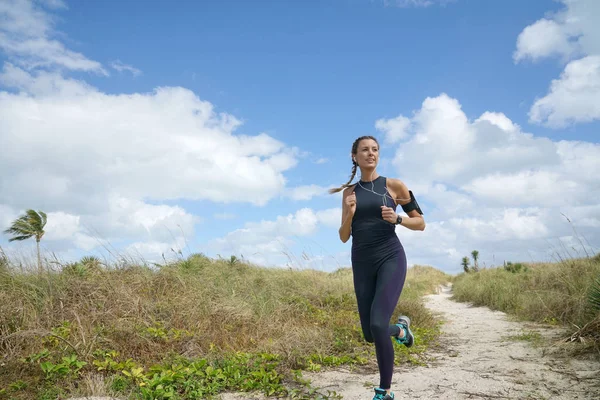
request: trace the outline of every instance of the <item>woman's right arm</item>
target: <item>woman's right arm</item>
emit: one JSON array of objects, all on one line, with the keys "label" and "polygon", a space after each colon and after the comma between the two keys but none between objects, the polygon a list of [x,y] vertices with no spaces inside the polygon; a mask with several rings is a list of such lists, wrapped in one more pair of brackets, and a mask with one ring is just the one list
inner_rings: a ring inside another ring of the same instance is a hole
[{"label": "woman's right arm", "polygon": [[339,229],[339,236],[341,241],[345,243],[349,240],[351,233],[351,227],[352,221],[356,207],[356,199],[353,186],[345,189],[343,193],[342,206],[342,221],[341,225]]}]

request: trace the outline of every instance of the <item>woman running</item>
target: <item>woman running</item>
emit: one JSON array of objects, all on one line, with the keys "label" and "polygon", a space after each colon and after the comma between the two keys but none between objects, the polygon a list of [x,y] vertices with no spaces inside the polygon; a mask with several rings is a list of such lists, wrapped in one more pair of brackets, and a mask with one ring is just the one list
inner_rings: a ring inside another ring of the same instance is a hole
[{"label": "woman running", "polygon": [[[362,331],[366,341],[375,344],[376,354],[380,375],[380,385],[375,390],[374,400],[394,400],[391,384],[394,364],[394,352],[391,336],[399,343],[409,347],[413,345],[414,337],[410,329],[410,319],[406,316],[399,316],[397,325],[390,325],[390,320],[397,304],[406,278],[407,264],[404,248],[395,232],[396,225],[401,225],[412,230],[425,230],[425,223],[422,212],[413,194],[402,181],[378,175],[376,168],[379,158],[379,144],[374,136],[361,136],[353,142],[351,154],[353,165],[351,177],[347,183],[338,188],[330,189],[330,194],[344,190],[342,204],[342,222],[339,232],[340,239],[345,244],[352,235],[352,245],[351,256],[354,286]],[[408,217],[396,214],[396,207],[399,203]],[[357,171],[360,167],[360,180],[355,184],[350,185]]]}]

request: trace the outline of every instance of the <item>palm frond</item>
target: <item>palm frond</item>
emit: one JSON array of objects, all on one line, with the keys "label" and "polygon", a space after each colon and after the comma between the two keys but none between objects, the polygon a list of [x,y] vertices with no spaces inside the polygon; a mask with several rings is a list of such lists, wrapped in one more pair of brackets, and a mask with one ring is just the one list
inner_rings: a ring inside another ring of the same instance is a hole
[{"label": "palm frond", "polygon": [[32,237],[34,235],[23,235],[19,236],[14,236],[8,240],[10,241],[8,242],[16,241],[20,241],[28,239]]},{"label": "palm frond", "polygon": [[35,232],[32,230],[27,226],[25,226],[13,224],[13,225],[4,231],[4,233],[15,235],[28,235],[32,236]]},{"label": "palm frond", "polygon": [[30,209],[28,210],[27,210],[26,214],[28,218],[28,223],[37,231],[42,231],[46,223],[47,219],[47,217],[45,213],[41,211],[37,211]]},{"label": "palm frond", "polygon": [[34,230],[28,220],[24,219],[21,217],[13,222],[13,223],[9,229],[26,232],[32,232],[32,234]]}]

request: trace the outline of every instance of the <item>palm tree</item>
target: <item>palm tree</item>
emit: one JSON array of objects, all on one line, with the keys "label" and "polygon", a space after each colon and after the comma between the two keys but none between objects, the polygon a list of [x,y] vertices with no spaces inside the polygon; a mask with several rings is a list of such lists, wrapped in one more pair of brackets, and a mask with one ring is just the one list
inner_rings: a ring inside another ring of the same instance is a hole
[{"label": "palm tree", "polygon": [[478,265],[478,256],[479,252],[477,250],[473,250],[471,254],[473,258],[474,262],[474,266],[473,269],[476,273],[479,270]]},{"label": "palm tree", "polygon": [[464,256],[462,260],[462,265],[465,272],[465,273],[469,273],[469,265],[470,261],[468,257]]},{"label": "palm tree", "polygon": [[42,272],[40,249],[40,241],[45,233],[44,228],[47,221],[47,215],[43,212],[30,209],[25,212],[25,214],[16,219],[9,228],[4,231],[5,233],[13,235],[13,237],[9,239],[9,242],[16,241],[20,241],[35,237],[37,246],[38,272]]}]

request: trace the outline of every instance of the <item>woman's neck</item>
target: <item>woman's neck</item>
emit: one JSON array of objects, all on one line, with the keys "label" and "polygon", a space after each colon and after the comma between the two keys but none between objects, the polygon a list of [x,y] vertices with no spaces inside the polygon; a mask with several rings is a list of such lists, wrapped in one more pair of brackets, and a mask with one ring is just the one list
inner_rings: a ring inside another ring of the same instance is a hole
[{"label": "woman's neck", "polygon": [[375,169],[365,169],[361,168],[361,173],[360,180],[363,182],[369,182],[373,181],[379,177],[379,175]]}]

